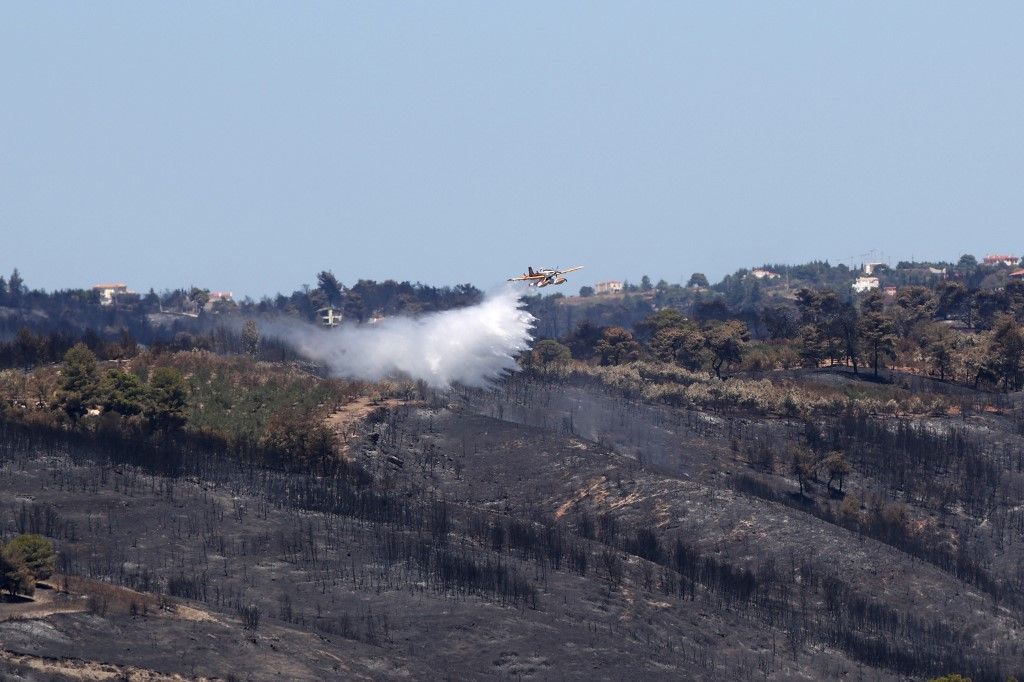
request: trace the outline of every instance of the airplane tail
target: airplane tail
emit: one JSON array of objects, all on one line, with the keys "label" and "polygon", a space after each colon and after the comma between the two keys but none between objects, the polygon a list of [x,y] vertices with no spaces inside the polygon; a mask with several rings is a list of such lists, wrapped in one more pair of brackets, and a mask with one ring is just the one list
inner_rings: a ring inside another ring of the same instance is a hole
[{"label": "airplane tail", "polygon": [[528,273],[531,277],[532,276],[535,274],[533,269],[532,266],[528,266]]}]

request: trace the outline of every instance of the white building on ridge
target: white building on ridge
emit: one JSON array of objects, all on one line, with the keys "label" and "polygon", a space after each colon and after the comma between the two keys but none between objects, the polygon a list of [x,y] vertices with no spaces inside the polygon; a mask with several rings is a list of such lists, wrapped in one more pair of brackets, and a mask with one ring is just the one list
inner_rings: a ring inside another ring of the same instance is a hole
[{"label": "white building on ridge", "polygon": [[854,282],[851,287],[855,293],[863,293],[870,290],[878,289],[880,285],[879,278],[872,276],[859,276]]}]

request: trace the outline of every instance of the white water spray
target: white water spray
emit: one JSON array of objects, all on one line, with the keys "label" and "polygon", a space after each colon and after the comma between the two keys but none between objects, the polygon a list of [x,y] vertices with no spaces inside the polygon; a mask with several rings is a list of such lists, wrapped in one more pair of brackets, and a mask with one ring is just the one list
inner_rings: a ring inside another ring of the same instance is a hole
[{"label": "white water spray", "polygon": [[456,382],[479,387],[516,368],[515,354],[530,347],[533,316],[521,308],[520,295],[511,285],[487,294],[482,302],[472,306],[410,317],[399,316],[385,319],[375,324],[347,325],[328,330],[309,324],[271,324],[262,331],[288,342],[305,356],[326,366],[333,375],[370,380],[376,380],[395,375],[403,375],[422,380],[432,387],[445,388]]}]

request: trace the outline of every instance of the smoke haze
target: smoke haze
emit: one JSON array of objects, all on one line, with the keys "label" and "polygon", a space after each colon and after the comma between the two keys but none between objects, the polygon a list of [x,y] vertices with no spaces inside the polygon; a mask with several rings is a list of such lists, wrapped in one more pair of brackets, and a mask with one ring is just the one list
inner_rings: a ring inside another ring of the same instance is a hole
[{"label": "smoke haze", "polygon": [[520,308],[519,294],[511,285],[488,294],[482,302],[473,306],[410,317],[391,317],[371,325],[345,325],[328,330],[309,324],[291,325],[276,323],[263,329],[263,333],[277,337],[289,343],[305,356],[326,366],[333,375],[370,380],[401,374],[424,381],[432,387],[445,388],[456,382],[474,386],[481,386],[516,368],[515,354],[529,347],[533,316]]}]

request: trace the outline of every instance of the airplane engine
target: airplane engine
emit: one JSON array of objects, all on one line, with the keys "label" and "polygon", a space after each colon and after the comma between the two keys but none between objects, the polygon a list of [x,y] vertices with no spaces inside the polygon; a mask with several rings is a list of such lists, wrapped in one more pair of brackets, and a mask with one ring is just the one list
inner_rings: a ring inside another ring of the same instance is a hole
[{"label": "airplane engine", "polygon": [[566,282],[567,282],[567,278],[563,277],[561,277],[556,279],[553,283],[553,284],[558,285],[562,284]]}]

